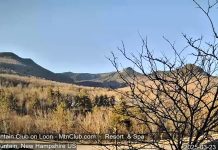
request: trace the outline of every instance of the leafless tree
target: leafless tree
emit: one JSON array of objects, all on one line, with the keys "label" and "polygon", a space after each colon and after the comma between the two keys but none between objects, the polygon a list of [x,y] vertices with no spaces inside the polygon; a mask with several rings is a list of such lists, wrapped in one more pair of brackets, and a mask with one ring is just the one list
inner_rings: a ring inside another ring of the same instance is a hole
[{"label": "leafless tree", "polygon": [[[199,146],[206,142],[208,136],[214,134],[218,129],[218,79],[217,75],[218,67],[218,35],[216,31],[214,23],[210,14],[212,10],[216,8],[218,1],[208,0],[206,8],[196,0],[192,0],[194,3],[208,19],[212,29],[213,41],[208,41],[201,37],[196,39],[185,34],[183,36],[187,44],[180,50],[176,47],[174,43],[163,37],[165,41],[169,44],[174,55],[173,57],[169,57],[163,54],[162,57],[155,57],[152,50],[150,50],[147,39],[141,36],[142,42],[141,50],[136,54],[128,53],[123,42],[122,47],[117,49],[125,58],[125,59],[131,62],[136,70],[138,70],[141,74],[125,72],[125,73],[121,72],[120,64],[118,63],[118,59],[114,53],[112,53],[112,58],[109,59],[119,74],[122,79],[129,87],[129,92],[124,92],[121,90],[116,90],[125,96],[125,111],[116,111],[121,115],[127,116],[136,120],[147,128],[146,132],[150,138],[149,140],[144,140],[142,143],[152,145],[159,149],[176,149],[180,150],[186,147],[191,149],[195,146]],[[188,55],[184,54],[185,51],[191,51]],[[158,136],[153,133],[158,132]],[[164,144],[165,142],[168,146],[168,148]]]}]

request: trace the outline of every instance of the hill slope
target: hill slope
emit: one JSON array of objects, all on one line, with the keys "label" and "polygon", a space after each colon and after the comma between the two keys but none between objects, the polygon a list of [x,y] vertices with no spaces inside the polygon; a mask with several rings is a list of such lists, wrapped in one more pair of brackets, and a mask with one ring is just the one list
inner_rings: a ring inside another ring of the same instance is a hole
[{"label": "hill slope", "polygon": [[148,74],[151,76],[152,76],[156,73],[157,74],[161,74],[159,75],[164,74],[172,74],[172,73],[176,74],[180,73],[178,74],[184,74],[192,76],[195,75],[210,75],[200,67],[196,65],[192,64],[185,64],[185,65],[179,68],[174,69],[176,70],[168,71],[158,71],[154,73]]},{"label": "hill slope", "polygon": [[[76,84],[80,85],[96,87],[117,88],[124,87],[126,86],[124,82],[120,77],[119,73],[115,72],[105,73],[94,74],[86,73],[78,73],[66,72],[61,74],[67,77],[69,77],[74,80]],[[138,76],[142,75],[141,74],[133,70],[132,68],[128,67],[129,68],[125,68],[121,73],[122,75],[126,77],[129,75],[131,75],[130,76],[134,74]]]},{"label": "hill slope", "polygon": [[60,82],[73,83],[73,81],[72,79],[65,76],[59,75],[61,74],[56,74],[42,67],[34,62],[33,60],[25,58],[22,58],[13,53],[9,52],[4,52],[0,53],[0,73],[16,74],[26,76],[33,76],[43,78],[50,80],[58,81]]},{"label": "hill slope", "polygon": [[[25,76],[32,76],[60,82],[70,83],[74,83],[78,85],[88,86],[93,87],[117,88],[118,88],[126,86],[124,82],[120,77],[119,73],[115,72],[105,73],[96,74],[84,73],[74,73],[70,72],[60,73],[54,73],[46,69],[35,63],[32,59],[26,58],[22,58],[13,53],[9,52],[4,52],[0,53],[0,73],[13,74],[15,74]],[[139,75],[141,75],[140,74],[136,72],[131,68],[130,67],[125,69],[120,73],[125,76],[134,74]]]},{"label": "hill slope", "polygon": [[[78,85],[94,87],[115,88],[119,88],[124,87],[126,86],[125,82],[120,78],[120,74],[116,72],[102,73],[97,74],[83,73],[75,73],[71,72],[59,73],[54,73],[42,67],[34,62],[33,60],[25,58],[22,58],[13,53],[9,52],[4,52],[0,53],[0,73],[12,74],[16,74],[24,76],[32,76],[60,82],[69,83],[73,83]],[[192,71],[191,75],[200,73],[201,74],[206,75],[207,73],[201,68],[197,66],[190,64],[188,64],[180,68],[177,68],[175,73],[182,72]],[[129,67],[124,69],[120,72],[122,76],[131,80],[129,77],[135,75],[140,78],[143,78],[143,75]],[[168,71],[158,71],[158,74],[167,73],[171,73]],[[152,73],[148,75],[155,75]]]}]

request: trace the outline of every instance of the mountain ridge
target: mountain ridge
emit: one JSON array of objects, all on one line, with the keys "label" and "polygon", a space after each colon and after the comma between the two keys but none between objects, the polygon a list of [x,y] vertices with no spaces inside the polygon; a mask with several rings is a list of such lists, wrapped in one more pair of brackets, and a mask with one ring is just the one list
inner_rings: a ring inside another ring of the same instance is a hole
[{"label": "mountain ridge", "polygon": [[[59,74],[61,74],[68,77],[73,79],[75,82],[77,84],[85,86],[101,87],[118,88],[125,87],[126,85],[122,79],[121,80],[120,75],[118,72],[114,71],[115,72],[101,73],[82,73],[64,72]],[[131,67],[127,67],[122,70],[121,74],[127,77],[128,75],[132,75],[134,74],[139,75],[141,74],[135,71]]]},{"label": "mountain ridge", "polygon": [[[29,58],[22,58],[15,54],[11,52],[0,52],[0,73],[16,74],[26,76],[33,76],[43,78],[49,80],[67,83],[75,84],[85,86],[96,87],[111,88],[115,89],[116,88],[121,88],[127,86],[120,76],[121,75],[130,79],[131,80],[130,76],[133,76],[142,77],[144,76],[140,73],[135,71],[133,68],[129,67],[125,68],[118,73],[119,72],[113,71],[115,72],[101,73],[75,73],[71,72],[55,73],[47,69],[42,67]],[[175,69],[174,71],[182,71],[182,72],[190,70],[194,70],[194,73],[197,73],[206,74],[206,73],[203,69],[198,66],[191,64],[187,64],[183,66],[183,67]],[[156,71],[159,73],[167,73],[167,71]],[[151,73],[147,75],[154,75]]]},{"label": "mountain ridge", "polygon": [[64,77],[54,73],[53,72],[42,67],[29,58],[22,58],[15,54],[11,52],[1,52],[0,55],[0,72],[3,73],[16,74],[26,76],[33,76],[42,78],[55,81],[70,83],[73,83],[73,80],[69,78]]},{"label": "mountain ridge", "polygon": [[[95,87],[112,88],[117,88],[124,87],[125,85],[124,81],[123,81],[119,78],[119,74],[116,72],[102,73],[98,74],[84,73],[74,73],[70,72],[60,73],[55,73],[47,69],[42,67],[29,58],[22,58],[15,54],[11,52],[0,52],[0,73],[17,74],[17,75],[28,76],[33,76],[43,78],[49,80],[67,83],[75,84],[85,86]],[[127,68],[128,71],[131,72],[130,70],[134,70],[130,68]]]}]

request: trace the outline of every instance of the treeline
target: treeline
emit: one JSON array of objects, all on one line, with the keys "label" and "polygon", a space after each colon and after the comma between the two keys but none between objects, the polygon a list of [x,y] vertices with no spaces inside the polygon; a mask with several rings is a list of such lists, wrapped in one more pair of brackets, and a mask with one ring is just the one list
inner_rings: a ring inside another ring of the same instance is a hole
[{"label": "treeline", "polygon": [[37,115],[38,113],[47,114],[52,111],[56,109],[58,105],[63,104],[64,104],[65,108],[76,112],[84,115],[88,112],[92,112],[94,107],[111,107],[115,105],[115,99],[112,95],[112,97],[108,97],[107,95],[103,95],[95,96],[92,100],[89,96],[82,93],[79,95],[73,95],[63,94],[58,90],[54,90],[50,88],[46,90],[45,94],[46,93],[43,97],[38,93],[44,93],[43,88],[42,88],[37,91],[27,93],[23,93],[22,97],[18,96],[13,91],[3,90],[5,89],[0,89],[0,104],[3,105],[8,106],[8,110],[16,112],[19,115]]},{"label": "treeline", "polygon": [[[101,122],[108,118],[108,113],[109,109],[115,105],[115,97],[112,96],[102,95],[89,96],[85,91],[81,90],[79,95],[67,94],[63,93],[59,88],[43,87],[34,87],[30,88],[16,87],[5,87],[0,89],[0,132],[13,133],[27,133],[50,132],[54,133],[63,132],[76,132],[85,131],[82,126],[87,126],[84,124],[92,124],[91,122],[85,121],[89,118],[98,117],[97,114],[102,113],[100,114],[104,115],[97,119],[102,121]],[[92,120],[93,123],[97,120]]]},{"label": "treeline", "polygon": [[145,129],[136,121],[124,116],[118,114],[113,110],[120,109],[125,110],[120,102],[121,96],[120,99],[117,93],[111,94],[113,91],[102,89],[77,87],[72,85],[58,84],[49,81],[36,79],[24,78],[21,81],[19,77],[14,76],[10,79],[0,78],[0,133],[24,133],[28,134],[35,133],[92,133],[113,133],[118,132],[127,133],[131,131],[142,133]]}]

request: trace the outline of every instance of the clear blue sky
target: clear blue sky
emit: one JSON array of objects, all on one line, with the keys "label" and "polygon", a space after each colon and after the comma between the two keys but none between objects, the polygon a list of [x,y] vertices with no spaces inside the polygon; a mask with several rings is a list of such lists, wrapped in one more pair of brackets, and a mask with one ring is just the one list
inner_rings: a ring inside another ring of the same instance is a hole
[{"label": "clear blue sky", "polygon": [[[211,36],[209,25],[204,15],[197,9],[192,0],[0,0],[0,51],[10,51],[15,53],[22,57],[31,58],[40,65],[54,72],[62,72],[66,71],[79,72],[106,72],[114,70],[112,66],[105,56],[110,56],[110,51],[116,51],[117,46],[121,45],[121,39],[125,42],[127,48],[131,51],[137,50],[140,46],[140,39],[138,33],[139,31],[144,37],[148,35],[150,46],[158,53],[163,50],[168,55],[168,47],[166,43],[162,38],[163,34],[171,40],[176,41],[179,47],[184,45],[181,41],[181,33],[187,33],[194,37],[202,35]],[[121,60],[126,66],[130,65],[121,58]],[[202,3],[206,0],[200,0]]]}]

